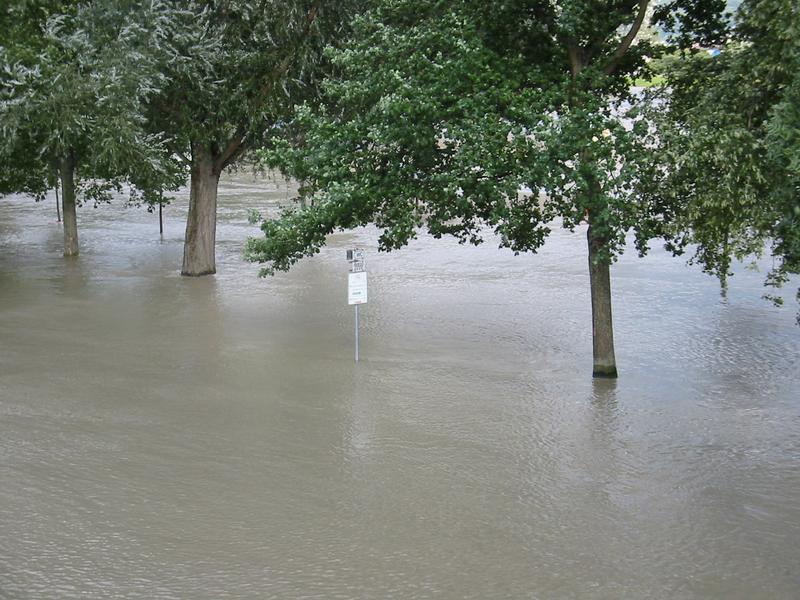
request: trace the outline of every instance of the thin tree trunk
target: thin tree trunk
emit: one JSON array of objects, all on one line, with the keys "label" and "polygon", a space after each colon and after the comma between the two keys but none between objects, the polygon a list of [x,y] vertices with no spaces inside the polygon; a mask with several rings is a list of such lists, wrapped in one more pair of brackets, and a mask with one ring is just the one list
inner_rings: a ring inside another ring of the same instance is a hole
[{"label": "thin tree trunk", "polygon": [[163,205],[160,201],[159,206],[159,226],[160,236],[163,237]]},{"label": "thin tree trunk", "polygon": [[215,273],[215,246],[217,198],[219,177],[212,154],[206,150],[199,149],[199,145],[193,148],[190,190],[190,202],[185,237],[183,262],[181,274],[188,276],[201,276]]},{"label": "thin tree trunk", "polygon": [[728,274],[731,262],[729,254],[729,244],[730,240],[729,229],[726,227],[723,234],[722,253],[718,270],[720,286],[720,291],[722,298],[727,298],[728,284],[727,285]]},{"label": "thin tree trunk", "polygon": [[60,224],[61,222],[60,202],[59,195],[59,187],[57,179],[54,187],[56,203],[57,215],[57,220]]},{"label": "thin tree trunk", "polygon": [[593,350],[593,377],[617,377],[617,372],[614,346],[612,316],[610,270],[610,262],[606,260],[598,260],[598,255],[605,244],[605,240],[596,235],[590,222],[587,233],[592,314]]},{"label": "thin tree trunk", "polygon": [[75,162],[74,156],[70,155],[59,160],[59,168],[62,191],[62,204],[64,239],[64,256],[77,256],[79,253],[76,208],[75,181],[74,182]]}]

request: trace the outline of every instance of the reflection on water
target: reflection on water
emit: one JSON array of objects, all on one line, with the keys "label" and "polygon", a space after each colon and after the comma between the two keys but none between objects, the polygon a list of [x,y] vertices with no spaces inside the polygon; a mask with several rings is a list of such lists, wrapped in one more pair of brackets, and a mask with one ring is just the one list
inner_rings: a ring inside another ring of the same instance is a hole
[{"label": "reflection on water", "polygon": [[[165,210],[165,235],[159,239],[157,215],[116,206],[80,210],[82,256],[71,262],[60,256],[61,236],[51,204],[8,197],[0,203],[0,598],[797,598],[800,527],[800,333],[791,310],[777,310],[760,299],[761,275],[739,271],[724,303],[715,282],[656,250],[644,261],[626,255],[613,270],[619,381],[591,380],[590,320],[583,232],[557,232],[539,257],[515,257],[490,247],[472,248],[424,237],[405,251],[378,256],[375,230],[334,235],[330,247],[287,274],[263,281],[239,256],[245,237],[257,231],[246,223],[248,207],[270,213],[289,195],[285,186],[230,179],[220,194],[218,276],[191,280],[179,276],[186,197]],[[362,362],[352,363],[352,309],[346,305],[346,248],[357,244],[369,249],[370,304],[362,309]]]}]

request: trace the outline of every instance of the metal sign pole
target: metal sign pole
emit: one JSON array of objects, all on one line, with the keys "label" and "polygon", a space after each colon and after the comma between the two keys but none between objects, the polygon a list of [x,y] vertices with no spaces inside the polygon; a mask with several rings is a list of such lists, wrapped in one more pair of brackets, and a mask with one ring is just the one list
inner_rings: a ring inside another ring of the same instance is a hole
[{"label": "metal sign pole", "polygon": [[358,362],[359,360],[359,305],[355,304],[355,361]]}]

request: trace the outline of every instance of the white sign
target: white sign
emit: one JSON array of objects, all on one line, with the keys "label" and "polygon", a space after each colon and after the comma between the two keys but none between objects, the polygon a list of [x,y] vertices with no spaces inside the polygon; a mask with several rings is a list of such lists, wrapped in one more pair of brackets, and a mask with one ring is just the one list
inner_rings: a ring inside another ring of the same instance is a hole
[{"label": "white sign", "polygon": [[366,271],[365,263],[364,250],[356,248],[347,250],[346,254],[348,262],[350,263],[350,271],[355,272]]},{"label": "white sign", "polygon": [[349,273],[348,282],[348,304],[353,305],[366,304],[368,299],[367,286],[367,273],[364,271],[362,272]]}]

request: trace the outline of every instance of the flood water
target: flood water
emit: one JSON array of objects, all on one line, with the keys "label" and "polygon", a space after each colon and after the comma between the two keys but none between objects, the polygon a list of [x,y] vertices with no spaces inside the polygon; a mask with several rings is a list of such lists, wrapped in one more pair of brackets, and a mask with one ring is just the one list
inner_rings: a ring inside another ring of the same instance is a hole
[{"label": "flood water", "polygon": [[[556,231],[540,256],[514,256],[491,241],[478,249],[423,237],[402,252],[378,255],[375,230],[335,234],[323,253],[274,278],[258,279],[258,267],[240,259],[244,239],[258,230],[247,222],[248,207],[270,213],[288,196],[284,186],[243,177],[226,181],[220,195],[217,276],[194,279],[179,277],[186,196],[165,209],[166,235],[160,240],[156,215],[121,205],[79,208],[80,258],[67,261],[52,199],[39,204],[21,196],[0,199],[0,599],[103,598],[449,599],[532,598],[794,599],[800,597],[800,334],[793,300],[780,310],[760,299],[762,274],[739,267],[726,300],[714,280],[657,249],[644,261],[628,254],[612,269],[619,381],[593,381],[585,233]],[[353,311],[346,303],[346,247],[366,247],[371,301],[361,311],[361,362],[353,361]]]}]

